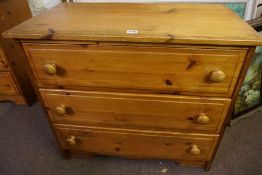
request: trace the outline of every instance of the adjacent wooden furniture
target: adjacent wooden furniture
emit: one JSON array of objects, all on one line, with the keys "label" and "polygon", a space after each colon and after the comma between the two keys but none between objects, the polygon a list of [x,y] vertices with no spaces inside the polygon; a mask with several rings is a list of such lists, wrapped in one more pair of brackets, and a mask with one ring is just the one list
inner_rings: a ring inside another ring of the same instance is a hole
[{"label": "adjacent wooden furniture", "polygon": [[[11,39],[4,39],[1,34],[0,39],[0,101],[11,101],[15,102],[19,104],[31,104],[34,98],[34,94],[33,89],[28,76],[27,76],[25,68],[23,62],[22,62],[25,57],[22,49],[19,44],[18,44]],[[0,0],[0,33],[1,33],[22,22],[30,18],[31,14],[26,0]]]},{"label": "adjacent wooden furniture", "polygon": [[[75,154],[101,154],[140,158],[166,158],[175,160],[182,164],[209,168],[214,157],[220,141],[240,87],[256,46],[262,44],[262,38],[248,25],[223,5],[193,4],[83,4],[70,4],[65,3],[58,6],[48,12],[33,18],[19,25],[4,33],[5,37],[18,39],[23,46],[27,56],[26,63],[39,98],[61,147],[64,152]],[[194,11],[194,20],[191,19]]]}]

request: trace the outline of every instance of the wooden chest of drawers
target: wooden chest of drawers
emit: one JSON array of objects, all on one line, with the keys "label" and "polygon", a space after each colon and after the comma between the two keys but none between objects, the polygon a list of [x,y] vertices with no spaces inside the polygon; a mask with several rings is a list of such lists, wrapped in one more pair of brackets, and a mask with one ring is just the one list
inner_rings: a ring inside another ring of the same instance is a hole
[{"label": "wooden chest of drawers", "polygon": [[[244,22],[223,6],[219,5],[177,4],[105,4],[63,4],[4,33],[5,37],[19,39],[27,57],[26,63],[39,98],[50,122],[62,150],[68,153],[77,154],[98,154],[140,158],[163,158],[172,159],[182,164],[209,168],[223,134],[226,122],[230,116],[235,99],[240,87],[256,46],[262,44],[262,39]],[[193,21],[189,13],[193,10],[195,16]]]},{"label": "wooden chest of drawers", "polygon": [[[26,81],[19,79],[24,83],[19,84],[17,78],[15,78],[15,71],[12,71],[9,66],[6,59],[4,52],[1,47],[1,42],[0,44],[0,101],[12,101],[18,104],[30,104],[33,99],[33,96],[28,94],[35,94],[31,91],[34,90],[31,88],[29,79]],[[25,71],[23,71],[24,73],[20,75],[27,77],[25,73]],[[29,96],[24,96],[27,94]]]},{"label": "wooden chest of drawers", "polygon": [[[28,76],[26,73],[25,68],[22,61],[25,57],[23,53],[23,48],[16,42],[11,39],[4,39],[0,34],[0,101],[12,101],[18,104],[26,104],[28,105],[32,103],[34,99],[34,92]],[[10,0],[6,1],[0,1],[0,33],[1,33],[22,22],[30,18],[31,14],[26,0]]]}]

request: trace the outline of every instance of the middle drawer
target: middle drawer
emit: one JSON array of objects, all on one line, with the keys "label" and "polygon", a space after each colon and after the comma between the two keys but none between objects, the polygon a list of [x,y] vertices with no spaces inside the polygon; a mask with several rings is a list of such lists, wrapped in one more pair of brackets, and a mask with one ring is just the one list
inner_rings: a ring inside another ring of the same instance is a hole
[{"label": "middle drawer", "polygon": [[52,121],[58,123],[72,123],[84,125],[113,126],[128,128],[146,128],[154,130],[172,130],[201,131],[205,131],[215,133],[219,132],[228,109],[230,103],[230,99],[222,98],[211,98],[165,95],[140,94],[122,93],[97,92],[85,91],[48,90],[41,89],[40,91],[47,109]]}]

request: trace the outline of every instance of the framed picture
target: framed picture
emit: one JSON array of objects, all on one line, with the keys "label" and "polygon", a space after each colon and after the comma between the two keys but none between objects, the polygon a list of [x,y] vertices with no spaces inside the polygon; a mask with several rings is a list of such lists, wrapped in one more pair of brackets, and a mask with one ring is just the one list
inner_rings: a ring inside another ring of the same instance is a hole
[{"label": "framed picture", "polygon": [[[236,100],[234,113],[231,119],[241,118],[241,116],[243,116],[248,113],[252,111],[256,111],[257,108],[258,110],[261,105],[262,107],[262,47],[257,47],[252,61],[244,81],[240,91],[239,95]],[[257,20],[254,20],[254,24],[256,25],[256,30],[262,30],[262,22],[261,18]],[[262,35],[262,31],[258,32]],[[259,21],[259,25],[257,25],[258,20]]]}]

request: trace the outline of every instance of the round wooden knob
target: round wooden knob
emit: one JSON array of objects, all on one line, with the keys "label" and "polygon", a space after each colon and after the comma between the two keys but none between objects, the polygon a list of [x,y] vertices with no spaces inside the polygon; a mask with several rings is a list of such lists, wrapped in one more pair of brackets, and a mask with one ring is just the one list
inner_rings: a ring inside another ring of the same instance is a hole
[{"label": "round wooden knob", "polygon": [[204,113],[200,114],[196,119],[196,121],[198,124],[202,124],[205,125],[209,123],[210,122],[210,118],[205,114]]},{"label": "round wooden knob", "polygon": [[76,143],[75,138],[76,140],[75,136],[71,135],[67,137],[66,142],[68,144],[72,146],[77,144]]},{"label": "round wooden knob", "polygon": [[201,152],[197,145],[192,145],[191,149],[190,150],[190,154],[195,155],[199,155]]},{"label": "round wooden knob", "polygon": [[225,80],[225,73],[223,71],[219,70],[214,70],[216,71],[212,71],[209,76],[209,80],[213,82],[221,82]]},{"label": "round wooden knob", "polygon": [[57,72],[57,66],[56,65],[52,63],[47,63],[49,64],[44,65],[44,70],[46,74],[51,75],[55,75]]},{"label": "round wooden knob", "polygon": [[62,116],[66,114],[66,107],[64,105],[60,105],[55,108],[55,113]]}]

